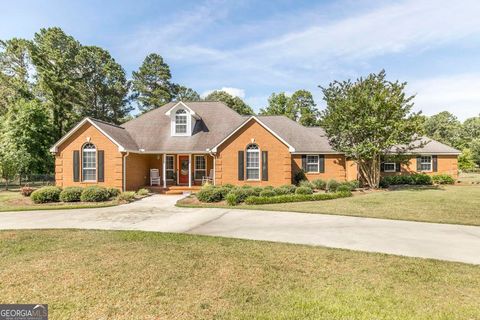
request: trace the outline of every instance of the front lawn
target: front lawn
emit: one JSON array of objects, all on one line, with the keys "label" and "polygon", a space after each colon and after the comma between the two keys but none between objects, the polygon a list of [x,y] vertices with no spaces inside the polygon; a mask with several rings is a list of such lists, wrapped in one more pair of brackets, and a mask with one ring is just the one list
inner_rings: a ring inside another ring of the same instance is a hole
[{"label": "front lawn", "polygon": [[87,208],[91,208],[113,206],[119,204],[118,201],[114,200],[102,202],[81,202],[61,203],[63,202],[53,203],[37,204],[33,203],[29,197],[22,196],[19,192],[13,191],[0,191],[0,212],[11,211],[41,210],[62,209]]},{"label": "front lawn", "polygon": [[[423,187],[409,187],[386,191],[379,191],[362,194],[351,197],[318,202],[304,202],[260,205],[241,205],[233,208],[267,210],[286,211],[327,214],[345,215],[378,218],[432,222],[474,225],[480,225],[480,186],[457,186]],[[189,199],[179,201],[179,205],[192,206],[205,206]],[[220,204],[215,207],[226,207],[226,204]]]},{"label": "front lawn", "polygon": [[480,293],[480,267],[465,264],[307,246],[188,235],[124,231],[94,231],[49,230],[45,231],[0,231],[0,300],[4,303],[48,303],[51,319],[306,319],[480,319],[479,299]]}]

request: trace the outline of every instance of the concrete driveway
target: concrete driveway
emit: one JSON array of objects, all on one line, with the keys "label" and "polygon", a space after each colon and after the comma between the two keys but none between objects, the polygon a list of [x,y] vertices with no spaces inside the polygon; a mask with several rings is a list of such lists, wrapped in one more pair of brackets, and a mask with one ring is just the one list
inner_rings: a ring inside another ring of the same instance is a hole
[{"label": "concrete driveway", "polygon": [[476,264],[480,264],[480,227],[389,220],[329,215],[263,211],[253,211],[229,209],[202,209],[178,208],[173,205],[181,196],[171,196],[155,195],[136,202],[120,206],[104,208],[0,213],[0,229],[24,229],[69,228],[116,230],[137,230],[186,233],[204,235],[315,245],[364,251],[455,261]]}]

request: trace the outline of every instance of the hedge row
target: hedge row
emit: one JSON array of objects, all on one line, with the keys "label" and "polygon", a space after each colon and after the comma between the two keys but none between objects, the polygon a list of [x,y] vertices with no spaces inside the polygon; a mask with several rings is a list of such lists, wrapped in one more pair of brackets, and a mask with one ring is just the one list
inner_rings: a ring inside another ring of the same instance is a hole
[{"label": "hedge row", "polygon": [[293,185],[285,185],[275,188],[271,186],[261,187],[254,187],[246,185],[239,187],[229,184],[219,186],[207,185],[202,188],[196,195],[199,200],[203,202],[218,202],[223,200],[232,201],[236,203],[243,202],[248,196],[263,196],[267,197],[281,195],[292,194],[296,192],[299,188]]},{"label": "hedge row", "polygon": [[454,184],[455,182],[454,178],[449,175],[445,174],[440,174],[431,176],[426,174],[413,174],[409,175],[387,176],[381,179],[380,184],[381,187],[388,187],[391,185],[432,185],[433,183],[438,184]]},{"label": "hedge row", "polygon": [[351,191],[339,191],[341,192],[329,193],[307,194],[293,194],[270,197],[253,196],[249,197],[244,202],[249,205],[271,204],[278,203],[298,202],[309,201],[318,201],[334,199],[348,197],[352,196]]},{"label": "hedge row", "polygon": [[320,179],[316,179],[311,181],[305,180],[299,182],[299,187],[308,187],[317,190],[324,190],[328,192],[336,192],[339,187],[342,187],[343,190],[347,190],[347,189],[351,191],[359,188],[359,181],[355,180],[353,181],[339,182],[333,179],[327,181]]},{"label": "hedge row", "polygon": [[67,187],[62,190],[62,188],[54,186],[46,186],[32,192],[30,196],[33,202],[35,203],[64,202],[97,202],[106,201],[110,199],[119,197],[121,194],[121,190],[114,188],[107,188],[99,186],[90,186],[85,188],[77,187]]}]

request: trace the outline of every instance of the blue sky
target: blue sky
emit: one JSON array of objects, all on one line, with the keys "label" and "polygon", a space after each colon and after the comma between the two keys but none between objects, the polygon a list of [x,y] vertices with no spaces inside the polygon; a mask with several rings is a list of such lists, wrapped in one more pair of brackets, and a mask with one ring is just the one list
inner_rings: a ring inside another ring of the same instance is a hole
[{"label": "blue sky", "polygon": [[332,80],[353,79],[385,68],[390,80],[408,81],[408,92],[417,94],[415,101],[416,109],[430,115],[447,109],[462,119],[480,114],[480,1],[353,1],[286,1],[68,1],[16,1],[3,2],[0,14],[0,40],[15,37],[31,38],[41,27],[58,26],[85,45],[97,45],[107,49],[125,69],[129,77],[148,53],[157,52],[163,56],[171,68],[174,81],[191,87],[202,94],[222,88],[245,99],[256,110],[265,106],[270,93],[283,91],[291,93],[299,89],[306,89],[312,92],[320,109],[325,105],[318,85],[326,86]]}]

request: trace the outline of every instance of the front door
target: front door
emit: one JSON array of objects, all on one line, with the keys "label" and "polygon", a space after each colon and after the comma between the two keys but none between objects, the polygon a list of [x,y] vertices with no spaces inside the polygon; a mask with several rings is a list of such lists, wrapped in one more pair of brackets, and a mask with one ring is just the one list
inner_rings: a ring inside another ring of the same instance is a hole
[{"label": "front door", "polygon": [[189,166],[189,156],[179,156],[179,184],[188,184],[188,180],[189,172],[188,174]]}]

